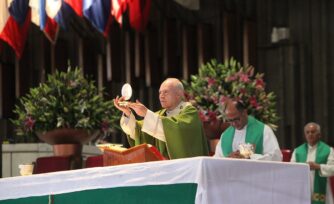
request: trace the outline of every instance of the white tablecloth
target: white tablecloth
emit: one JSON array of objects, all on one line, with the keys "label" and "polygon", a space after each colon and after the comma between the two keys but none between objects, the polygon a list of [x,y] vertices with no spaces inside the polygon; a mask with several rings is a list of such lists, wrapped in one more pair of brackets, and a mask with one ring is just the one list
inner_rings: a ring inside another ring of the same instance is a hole
[{"label": "white tablecloth", "polygon": [[127,186],[138,186],[168,184],[185,183],[197,183],[196,203],[201,204],[220,204],[224,203],[233,204],[245,203],[252,204],[279,204],[283,203],[306,204],[310,204],[310,194],[309,167],[305,164],[261,161],[240,160],[230,159],[223,159],[207,157],[196,157],[194,158],[182,159],[115,166],[84,169],[27,176],[6,178],[0,179],[0,200],[12,199],[53,194],[59,194],[90,189],[109,188]]}]

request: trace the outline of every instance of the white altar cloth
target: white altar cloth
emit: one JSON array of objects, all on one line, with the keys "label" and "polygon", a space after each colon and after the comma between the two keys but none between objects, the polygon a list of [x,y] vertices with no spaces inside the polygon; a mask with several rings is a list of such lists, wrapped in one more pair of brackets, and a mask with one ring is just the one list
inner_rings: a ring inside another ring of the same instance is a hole
[{"label": "white altar cloth", "polygon": [[233,204],[242,204],[247,203],[252,204],[279,204],[283,203],[306,204],[310,203],[310,194],[309,167],[305,164],[245,160],[205,157],[196,157],[192,158],[152,162],[105,167],[101,167],[59,172],[27,176],[6,178],[0,179],[0,204],[7,199],[27,198],[32,196],[53,195],[86,190],[91,189],[98,189],[119,187],[192,183],[197,184],[196,194],[194,199],[196,204],[220,204],[224,203]]}]

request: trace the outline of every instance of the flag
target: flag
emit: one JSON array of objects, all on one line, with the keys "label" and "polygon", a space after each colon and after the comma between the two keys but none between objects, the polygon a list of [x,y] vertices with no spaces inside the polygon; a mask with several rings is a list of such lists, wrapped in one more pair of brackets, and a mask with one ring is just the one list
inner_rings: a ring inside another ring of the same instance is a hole
[{"label": "flag", "polygon": [[27,14],[29,10],[29,3],[28,1],[16,0],[9,0],[9,7],[8,9],[10,14],[20,25],[24,24],[24,23],[26,19]]},{"label": "flag", "polygon": [[[14,0],[6,1],[2,0],[0,3],[0,38],[11,46],[14,50],[17,57],[20,58],[22,54],[28,33],[30,23],[31,15],[27,4],[19,0]],[[15,20],[17,17],[18,21]],[[13,15],[12,17],[11,12]]]},{"label": "flag", "polygon": [[96,28],[106,36],[109,30],[109,26],[112,18],[110,14],[111,14],[111,0],[83,0],[83,14],[92,24],[92,25]]},{"label": "flag", "polygon": [[75,12],[78,16],[82,17],[83,15],[83,10],[82,12],[83,5],[82,0],[65,0],[64,2],[70,6]]},{"label": "flag", "polygon": [[114,16],[114,17],[119,24],[122,25],[122,16],[124,12],[125,12],[127,8],[127,4],[128,0],[111,0],[112,2],[112,4],[111,15]]},{"label": "flag", "polygon": [[65,3],[64,4],[64,0],[46,0],[46,8],[45,6],[46,12],[48,17],[56,21],[60,27],[64,29],[64,30],[68,30],[69,28],[70,20],[72,15],[75,13],[73,9],[69,4]]},{"label": "flag", "polygon": [[129,13],[129,20],[131,27],[138,31],[143,31],[145,28],[147,24],[150,12],[151,0],[130,0],[128,1]]},{"label": "flag", "polygon": [[47,38],[51,41],[51,43],[55,44],[57,37],[59,29],[59,27],[57,23],[54,19],[49,18],[46,13],[46,0],[31,0],[29,1],[29,5],[31,8],[31,12],[32,14],[31,21],[35,24],[40,27],[40,30],[42,30]]}]

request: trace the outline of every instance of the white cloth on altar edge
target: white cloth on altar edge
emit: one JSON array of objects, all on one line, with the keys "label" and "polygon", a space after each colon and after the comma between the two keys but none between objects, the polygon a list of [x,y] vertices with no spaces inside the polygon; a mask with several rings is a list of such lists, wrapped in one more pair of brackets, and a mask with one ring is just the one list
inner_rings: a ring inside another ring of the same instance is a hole
[{"label": "white cloth on altar edge", "polygon": [[194,183],[198,184],[195,201],[196,204],[219,204],[223,201],[227,203],[241,204],[246,202],[261,204],[273,204],[290,203],[299,204],[310,203],[309,173],[308,165],[297,163],[291,163],[230,159],[206,157],[196,157],[192,158],[134,164],[105,167],[92,168],[27,176],[16,177],[0,179],[0,200],[65,193],[93,189],[97,189],[130,186],[137,186],[169,184],[186,183]]}]

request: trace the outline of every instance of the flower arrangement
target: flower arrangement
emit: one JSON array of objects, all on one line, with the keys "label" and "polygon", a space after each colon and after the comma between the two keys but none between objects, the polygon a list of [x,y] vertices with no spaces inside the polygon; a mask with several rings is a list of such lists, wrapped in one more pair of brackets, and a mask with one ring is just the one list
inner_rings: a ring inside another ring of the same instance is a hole
[{"label": "flower arrangement", "polygon": [[232,58],[232,59],[225,61],[224,64],[219,63],[214,59],[200,67],[198,75],[191,75],[190,83],[184,81],[187,99],[198,108],[201,120],[204,121],[224,120],[224,109],[226,100],[229,99],[241,100],[245,105],[247,107],[248,113],[275,129],[277,128],[275,124],[278,120],[277,113],[275,107],[275,96],[273,92],[266,93],[265,88],[265,83],[263,79],[264,73],[254,73],[254,67],[242,67],[237,61]]},{"label": "flower arrangement", "polygon": [[70,66],[66,72],[61,72],[57,71],[52,75],[48,75],[47,81],[34,88],[30,89],[29,93],[19,99],[19,104],[15,106],[14,112],[18,117],[11,120],[16,128],[16,132],[18,136],[33,135],[40,132],[45,132],[56,129],[65,128],[90,130],[94,131],[99,130],[105,134],[112,131],[113,128],[119,128],[119,115],[118,110],[113,106],[113,102],[103,99],[103,93],[99,93],[93,81],[86,79],[78,67],[72,70]]}]

